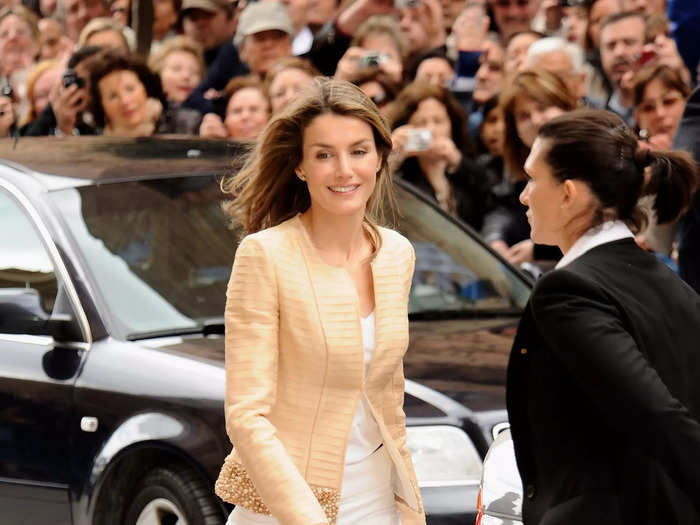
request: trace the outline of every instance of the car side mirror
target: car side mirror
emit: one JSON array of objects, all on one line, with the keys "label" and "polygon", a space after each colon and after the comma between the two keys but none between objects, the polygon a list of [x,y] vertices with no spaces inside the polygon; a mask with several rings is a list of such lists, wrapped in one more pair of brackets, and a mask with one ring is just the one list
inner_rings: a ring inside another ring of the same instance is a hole
[{"label": "car side mirror", "polygon": [[47,314],[42,307],[40,295],[36,289],[28,288],[0,288],[0,333],[34,335],[46,335],[51,336],[58,341],[66,341],[74,339],[75,325],[72,315],[68,314]]}]

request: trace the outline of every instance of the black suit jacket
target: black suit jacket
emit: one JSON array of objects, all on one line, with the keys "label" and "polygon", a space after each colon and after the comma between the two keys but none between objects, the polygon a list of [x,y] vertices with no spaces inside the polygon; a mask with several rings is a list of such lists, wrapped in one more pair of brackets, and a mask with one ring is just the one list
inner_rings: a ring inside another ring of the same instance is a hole
[{"label": "black suit jacket", "polygon": [[700,524],[700,297],[652,255],[639,249],[631,238],[594,247],[565,267],[546,274],[536,285],[518,330],[510,358],[507,383],[507,403],[518,466],[525,491],[523,510],[525,524],[597,525]]}]

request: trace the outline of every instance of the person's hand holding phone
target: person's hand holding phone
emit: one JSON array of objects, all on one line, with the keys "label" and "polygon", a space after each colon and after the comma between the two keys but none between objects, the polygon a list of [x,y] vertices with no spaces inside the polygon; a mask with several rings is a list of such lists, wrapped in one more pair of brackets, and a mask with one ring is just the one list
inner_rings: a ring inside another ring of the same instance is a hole
[{"label": "person's hand holding phone", "polygon": [[12,99],[5,96],[0,96],[0,138],[8,137],[13,124],[15,123],[15,112]]},{"label": "person's hand holding phone", "polygon": [[71,134],[76,125],[79,114],[87,108],[89,100],[89,95],[87,89],[83,80],[74,73],[68,72],[51,91],[49,98],[56,120],[58,129],[66,135]]}]

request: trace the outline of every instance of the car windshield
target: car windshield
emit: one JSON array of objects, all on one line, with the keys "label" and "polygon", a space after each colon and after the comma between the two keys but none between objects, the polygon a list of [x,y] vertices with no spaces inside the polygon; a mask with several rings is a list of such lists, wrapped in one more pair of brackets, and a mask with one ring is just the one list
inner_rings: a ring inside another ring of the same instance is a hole
[{"label": "car windshield", "polygon": [[[100,302],[105,305],[115,336],[132,339],[151,336],[200,331],[208,326],[221,326],[226,288],[240,233],[230,227],[221,206],[224,199],[217,177],[197,176],[88,186],[52,191],[51,197],[60,210],[87,266]],[[397,187],[401,217],[397,229],[413,242],[416,252],[416,268],[409,305],[410,314],[454,316],[488,312],[521,311],[530,292],[527,283],[457,224],[411,191]]]}]

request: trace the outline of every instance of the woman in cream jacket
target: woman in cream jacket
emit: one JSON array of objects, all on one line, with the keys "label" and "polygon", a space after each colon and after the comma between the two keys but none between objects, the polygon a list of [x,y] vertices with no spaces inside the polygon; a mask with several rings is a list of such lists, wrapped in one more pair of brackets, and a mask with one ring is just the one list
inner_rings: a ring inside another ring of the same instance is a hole
[{"label": "woman in cream jacket", "polygon": [[407,304],[415,257],[410,242],[394,231],[376,226],[387,203],[394,209],[387,159],[391,149],[390,131],[374,105],[358,88],[342,81],[318,78],[308,92],[270,122],[243,169],[223,186],[237,198],[227,209],[249,231],[237,251],[227,294],[226,318],[226,425],[234,447],[223,466],[215,489],[221,498],[237,505],[229,518],[229,525],[267,524],[298,525],[323,524],[424,525],[425,521],[421,499],[407,444],[403,406],[404,382],[402,359],[408,344]]}]

